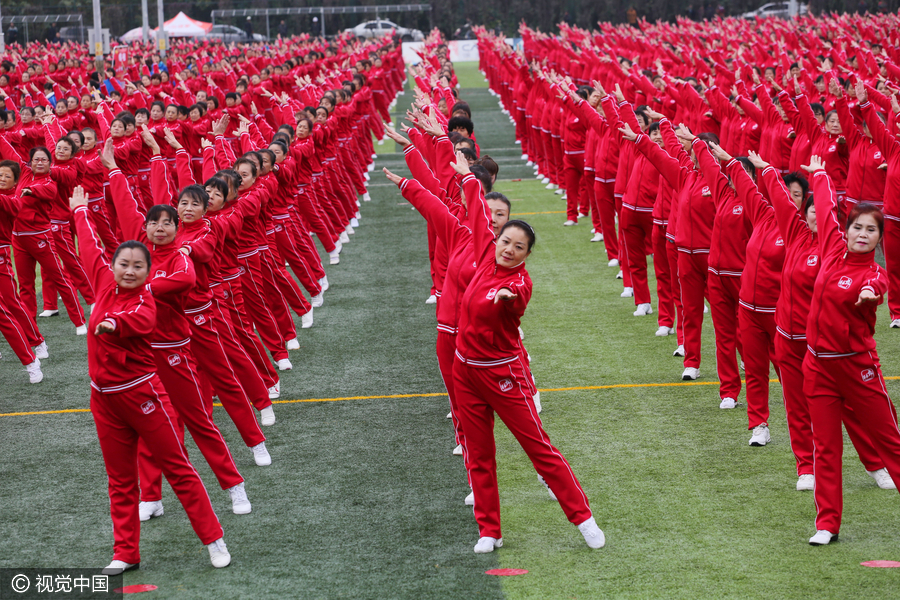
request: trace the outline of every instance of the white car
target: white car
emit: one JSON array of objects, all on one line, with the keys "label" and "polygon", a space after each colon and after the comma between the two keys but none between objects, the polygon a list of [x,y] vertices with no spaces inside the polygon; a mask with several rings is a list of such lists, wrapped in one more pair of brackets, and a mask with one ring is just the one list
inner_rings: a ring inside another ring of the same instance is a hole
[{"label": "white car", "polygon": [[364,22],[352,28],[347,29],[344,31],[362,38],[372,38],[388,36],[396,32],[404,42],[417,41],[424,41],[424,34],[420,30],[401,27],[391,21],[382,19]]},{"label": "white car", "polygon": [[[773,2],[765,4],[754,10],[742,14],[741,17],[746,19],[772,17],[787,18],[791,18],[790,9],[790,2]],[[799,11],[798,16],[805,16],[808,12],[808,4],[796,3]]]}]

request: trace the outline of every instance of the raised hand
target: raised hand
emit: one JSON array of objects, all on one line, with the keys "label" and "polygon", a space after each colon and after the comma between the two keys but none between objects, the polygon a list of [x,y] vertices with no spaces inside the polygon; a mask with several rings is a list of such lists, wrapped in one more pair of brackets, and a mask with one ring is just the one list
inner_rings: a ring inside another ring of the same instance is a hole
[{"label": "raised hand", "polygon": [[69,202],[70,208],[73,210],[81,206],[86,206],[88,203],[88,199],[86,195],[82,186],[77,186],[72,190],[72,195]]},{"label": "raised hand", "polygon": [[167,143],[173,148],[177,150],[184,148],[181,144],[177,139],[175,135],[172,131],[165,127],[163,130],[164,137]]},{"label": "raised hand", "polygon": [[858,100],[860,104],[864,104],[868,100],[867,91],[864,82],[858,79],[855,85],[855,93]]},{"label": "raised hand", "polygon": [[681,140],[691,142],[697,137],[692,134],[688,128],[682,122],[675,130],[675,135]]},{"label": "raised hand", "polygon": [[748,151],[748,158],[753,165],[756,169],[761,171],[770,166],[767,162],[762,159],[757,153],[753,151]]},{"label": "raised hand", "polygon": [[146,124],[143,124],[140,134],[144,144],[150,148],[153,155],[157,155],[160,153],[160,149],[151,131],[147,128]]},{"label": "raised hand", "polygon": [[810,173],[813,173],[820,170],[824,170],[825,164],[821,157],[814,155],[810,157],[810,165],[801,165],[801,168]]},{"label": "raised hand", "polygon": [[111,170],[117,168],[116,161],[115,163],[114,147],[112,138],[108,138],[102,148],[100,155],[101,162],[106,169]]},{"label": "raised hand", "polygon": [[501,288],[496,294],[494,298],[494,304],[496,304],[500,301],[508,302],[516,299],[519,296],[507,288]]},{"label": "raised hand", "polygon": [[731,161],[733,157],[718,145],[714,143],[710,142],[709,147],[710,151],[715,158],[720,161],[726,163]]},{"label": "raised hand", "polygon": [[467,175],[471,173],[466,157],[464,156],[462,152],[456,152],[456,161],[450,163],[454,170],[459,174],[463,176]]},{"label": "raised hand", "polygon": [[385,168],[382,169],[388,179],[393,183],[397,185],[401,183],[403,178],[401,176],[397,175]]},{"label": "raised hand", "polygon": [[618,129],[625,139],[632,142],[636,140],[638,136],[630,127],[628,123],[624,123],[624,127]]},{"label": "raised hand", "polygon": [[386,126],[385,129],[387,136],[401,146],[405,147],[411,144],[411,143],[407,138],[400,134],[394,129]]}]

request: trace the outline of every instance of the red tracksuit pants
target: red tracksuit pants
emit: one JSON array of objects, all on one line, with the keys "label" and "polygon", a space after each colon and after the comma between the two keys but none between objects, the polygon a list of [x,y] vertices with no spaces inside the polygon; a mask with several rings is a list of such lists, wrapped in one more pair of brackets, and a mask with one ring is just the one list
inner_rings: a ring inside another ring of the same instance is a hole
[{"label": "red tracksuit pants", "polygon": [[138,510],[139,496],[137,458],[139,440],[143,441],[152,453],[185,510],[193,528],[203,544],[209,544],[223,536],[223,530],[214,512],[207,492],[198,474],[188,459],[187,452],[179,437],[175,423],[177,417],[159,378],[155,376],[141,384],[118,393],[103,393],[92,387],[90,404],[108,477],[108,489],[114,537],[114,559],[134,564],[141,561],[139,552],[140,524]]},{"label": "red tracksuit pants", "polygon": [[[790,340],[779,334],[775,341],[775,349],[779,370],[779,378],[781,384],[792,451],[795,455],[798,476],[814,473],[814,446],[809,406],[804,390],[803,362],[807,353],[806,339]],[[862,463],[867,471],[881,470],[884,465],[867,434],[850,405],[845,404],[842,418],[844,425]]]},{"label": "red tracksuit pants", "polygon": [[804,386],[810,410],[814,444],[815,501],[817,510],[816,529],[839,534],[842,512],[842,463],[843,441],[841,422],[846,406],[850,405],[888,472],[895,481],[900,481],[900,437],[895,408],[887,394],[877,352],[873,350],[848,357],[831,359],[820,359],[808,353],[803,364]]},{"label": "red tracksuit pants", "polygon": [[[81,263],[77,255],[73,236],[69,224],[65,223],[51,222],[51,232],[54,242],[54,249],[60,258],[67,276],[73,285],[81,294],[87,304],[93,304],[95,300],[93,290]],[[57,290],[52,279],[46,280],[42,279],[42,287],[43,305],[45,310],[57,310]]]},{"label": "red tracksuit pants", "polygon": [[[283,218],[273,218],[274,236],[279,256],[286,261],[310,296],[317,296],[322,290],[318,280],[325,276],[318,253],[310,248],[311,240],[306,230],[301,228],[289,214]],[[315,262],[311,262],[314,257]]]},{"label": "red tracksuit pants", "polygon": [[271,245],[264,249],[260,249],[260,263],[264,277],[263,281],[267,302],[274,314],[283,338],[287,341],[297,337],[295,325],[290,313],[292,309],[298,316],[306,314],[311,308],[309,301],[303,296],[296,281],[286,271],[283,260],[278,253],[273,230],[269,236]]},{"label": "red tracksuit pants", "polygon": [[460,425],[458,412],[459,410],[456,398],[453,377],[453,368],[458,361],[455,357],[456,347],[456,335],[439,330],[437,334],[436,349],[440,373],[448,393],[451,411],[451,417],[454,428],[456,443],[463,446],[464,458],[467,464],[465,437]]},{"label": "red tracksuit pants", "polygon": [[765,312],[753,311],[742,305],[739,308],[739,322],[742,353],[745,367],[746,393],[749,429],[768,422],[769,412],[769,362],[773,362],[777,374],[778,370],[774,345],[777,336],[774,312]]},{"label": "red tracksuit pants", "polygon": [[676,316],[673,288],[673,275],[667,252],[667,246],[665,234],[666,229],[664,225],[654,224],[652,236],[653,252],[653,260],[658,300],[657,318],[659,326],[673,328]]},{"label": "red tracksuit pants", "polygon": [[701,361],[701,354],[704,299],[707,287],[708,263],[708,253],[691,253],[679,251],[677,258],[681,300],[684,319],[684,346],[685,352],[684,367],[699,368]]},{"label": "red tracksuit pants", "polygon": [[[257,376],[261,377],[267,390],[279,383],[279,377],[272,363],[267,356],[264,348],[258,336],[246,329],[239,310],[244,310],[239,280],[231,280],[211,288],[214,293],[213,307],[219,323],[225,324],[220,330],[223,335],[223,339],[228,339],[239,347],[249,359]],[[235,358],[236,354],[231,352],[232,364],[238,367],[238,372],[244,382],[250,376],[249,371],[243,371],[240,367],[247,367],[246,363]],[[271,401],[266,396],[266,402],[256,399],[256,395],[252,395],[251,399],[255,407],[260,410],[271,405]]]},{"label": "red tracksuit pants", "polygon": [[33,363],[36,359],[32,348],[42,343],[44,339],[40,333],[32,314],[28,314],[18,296],[10,256],[10,249],[8,245],[0,247],[0,331],[3,335],[22,364],[27,365]]},{"label": "red tracksuit pants", "polygon": [[565,184],[565,179],[564,170],[565,166],[564,161],[564,154],[562,144],[561,136],[551,134],[551,147],[553,151],[553,159],[554,177],[551,177],[551,182],[560,187]]},{"label": "red tracksuit pants", "polygon": [[567,220],[571,220],[577,222],[579,207],[584,206],[584,151],[574,154],[566,153],[564,156],[564,167],[565,185],[567,200],[567,209],[566,207]]},{"label": "red tracksuit pants", "polygon": [[[180,421],[184,423],[217,479],[222,489],[227,489],[240,483],[244,480],[238,471],[228,447],[213,419],[212,412],[212,397],[202,392],[199,378],[191,351],[187,346],[177,348],[153,349],[154,359],[158,370],[157,374]],[[155,459],[152,448],[143,440],[138,443],[138,469],[140,478],[141,500],[147,502],[161,500],[161,482],[163,470],[160,462]],[[183,430],[180,423],[176,423],[176,428],[183,439]]]},{"label": "red tracksuit pants", "polygon": [[608,260],[619,259],[619,246],[615,220],[616,216],[616,200],[614,192],[615,181],[604,182],[595,177],[593,184],[594,188],[594,213],[595,231],[597,222],[599,219],[600,230],[603,234],[606,251]]},{"label": "red tracksuit pants", "polygon": [[335,248],[336,243],[340,234],[335,232],[327,218],[321,210],[318,199],[311,184],[299,187],[299,192],[294,198],[297,212],[315,233],[326,252],[332,252]]},{"label": "red tracksuit pants", "polygon": [[78,300],[76,290],[67,276],[61,260],[55,251],[53,239],[49,232],[31,235],[14,235],[13,240],[14,257],[16,272],[18,278],[20,299],[29,315],[37,315],[35,285],[36,277],[35,266],[40,263],[43,283],[51,282],[62,298],[70,319],[77,327],[86,323],[84,313]]},{"label": "red tracksuit pants", "polygon": [[620,214],[619,228],[622,233],[622,239],[621,252],[631,277],[631,287],[633,288],[635,305],[651,303],[651,298],[648,280],[648,269],[646,257],[646,250],[653,234],[653,223],[652,212],[638,211],[623,207]]},{"label": "red tracksuit pants", "polygon": [[265,296],[267,287],[271,288],[274,284],[267,286],[263,276],[260,256],[258,252],[249,256],[238,259],[242,269],[240,278],[241,295],[236,297],[232,293],[232,302],[239,302],[243,299],[243,306],[237,305],[237,311],[247,331],[252,331],[254,323],[261,339],[275,361],[288,358],[288,353],[285,347],[285,340],[277,323],[275,315],[268,305]]},{"label": "red tracksuit pants", "polygon": [[678,345],[684,345],[684,319],[683,308],[681,298],[681,287],[678,268],[678,257],[679,253],[675,244],[666,237],[666,253],[670,268],[673,298],[676,315],[676,339]]},{"label": "red tracksuit pants", "polygon": [[593,167],[586,167],[583,172],[582,185],[582,194],[579,206],[579,210],[580,214],[590,215],[592,220],[592,227],[596,233],[602,233],[599,222],[594,220],[595,214],[594,205],[595,207],[594,182],[595,171]]},{"label": "red tracksuit pants", "polygon": [[543,428],[533,402],[534,384],[523,358],[518,356],[513,362],[489,368],[474,368],[459,361],[453,366],[454,384],[461,426],[465,434],[471,481],[475,499],[474,512],[481,537],[501,538],[499,490],[497,480],[494,432],[494,416],[495,412],[516,438],[537,470],[560,501],[560,505],[570,522],[579,524],[592,517],[587,497],[567,461],[553,445]]},{"label": "red tracksuit pants", "polygon": [[887,301],[891,320],[900,319],[900,222],[886,216],[884,222],[883,247],[886,267],[888,272],[888,292]]},{"label": "red tracksuit pants", "polygon": [[[719,381],[719,394],[721,399],[728,398],[737,399],[742,387],[737,355],[739,351],[743,357],[741,338],[739,331],[739,294],[741,283],[741,276],[725,276],[710,272],[708,276],[708,285],[711,315],[715,333],[716,368]],[[768,380],[768,367],[766,362],[766,379]]]},{"label": "red tracksuit pants", "polygon": [[103,243],[104,247],[104,252],[110,262],[114,253],[118,246],[119,242],[106,210],[104,196],[89,199],[88,206],[88,214],[95,231]]}]

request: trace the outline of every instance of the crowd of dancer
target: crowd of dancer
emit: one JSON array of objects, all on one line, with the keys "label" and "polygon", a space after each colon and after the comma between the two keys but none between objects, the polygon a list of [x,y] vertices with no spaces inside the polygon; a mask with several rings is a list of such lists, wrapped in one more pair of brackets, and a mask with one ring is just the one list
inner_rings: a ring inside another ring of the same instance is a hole
[{"label": "crowd of dancer", "polygon": [[[540,181],[566,199],[566,227],[590,216],[594,242],[603,240],[609,267],[618,267],[625,298],[633,298],[636,318],[653,314],[646,256],[652,254],[656,283],[657,337],[676,335],[675,356],[684,357],[683,380],[694,380],[700,375],[702,327],[708,303],[715,332],[715,354],[721,409],[736,408],[744,369],[750,446],[769,444],[769,378],[771,362],[781,382],[799,490],[815,490],[817,532],[810,544],[827,544],[839,534],[841,511],[842,421],[866,469],[881,488],[893,489],[900,474],[900,439],[895,410],[887,394],[873,336],[877,306],[887,298],[892,328],[900,327],[900,157],[899,136],[900,44],[897,15],[822,18],[690,21],[633,28],[604,25],[592,33],[561,23],[558,37],[521,27],[523,49],[517,50],[487,31],[479,31],[479,61],[491,88],[516,129],[516,140]],[[875,263],[875,249],[882,248],[886,269]]]},{"label": "crowd of dancer", "polygon": [[[163,515],[161,480],[165,474],[216,568],[231,563],[221,527],[203,483],[188,458],[183,439],[186,426],[238,515],[252,511],[248,495],[230,450],[213,419],[213,396],[218,398],[260,467],[272,464],[263,429],[276,423],[272,400],[280,396],[280,373],[293,369],[288,352],[301,349],[293,312],[304,329],[313,326],[313,309],[322,306],[329,284],[314,238],[334,266],[361,220],[360,201],[370,200],[366,187],[376,158],[373,140],[385,138],[383,123],[402,89],[405,72],[399,43],[392,39],[359,43],[341,39],[334,43],[292,38],[263,49],[181,42],[162,62],[150,47],[116,46],[113,59],[94,67],[84,46],[65,44],[9,46],[0,66],[0,223],[0,329],[35,385],[44,379],[40,360],[49,358],[54,343],[41,335],[38,321],[58,315],[57,297],[61,297],[77,335],[86,335],[92,411],[108,476],[115,549],[108,574],[138,567],[140,522]],[[37,314],[36,265],[40,265],[43,311]]]}]

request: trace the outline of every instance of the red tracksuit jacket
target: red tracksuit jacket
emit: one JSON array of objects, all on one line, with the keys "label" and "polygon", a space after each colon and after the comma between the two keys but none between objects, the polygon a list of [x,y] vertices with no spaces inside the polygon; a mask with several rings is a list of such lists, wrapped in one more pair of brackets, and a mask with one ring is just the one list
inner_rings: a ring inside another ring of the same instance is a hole
[{"label": "red tracksuit jacket", "polygon": [[708,270],[716,275],[728,277],[740,277],[744,269],[747,245],[752,229],[744,214],[745,210],[741,199],[729,184],[729,180],[722,171],[718,161],[712,156],[705,144],[694,147],[701,173],[711,190],[716,206],[716,212],[711,237]]}]

